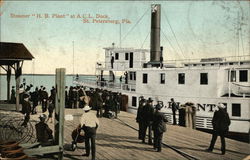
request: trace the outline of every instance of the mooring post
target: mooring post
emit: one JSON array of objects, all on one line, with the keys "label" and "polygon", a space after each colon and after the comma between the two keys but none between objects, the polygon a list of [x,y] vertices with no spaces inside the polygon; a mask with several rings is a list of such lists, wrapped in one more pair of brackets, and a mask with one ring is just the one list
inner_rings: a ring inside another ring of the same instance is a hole
[{"label": "mooring post", "polygon": [[21,69],[20,64],[21,63],[17,62],[15,68],[15,72],[16,86],[16,111],[19,112],[20,105],[19,107],[20,103],[19,99],[20,95],[19,97],[20,91],[19,92],[20,87],[19,89],[20,81]]},{"label": "mooring post", "polygon": [[59,144],[59,149],[60,151],[58,155],[58,160],[62,160],[63,158],[63,154],[64,136],[64,118],[65,92],[65,68],[58,68],[60,69],[56,69],[56,92],[55,111],[55,132],[55,142],[58,146]]}]

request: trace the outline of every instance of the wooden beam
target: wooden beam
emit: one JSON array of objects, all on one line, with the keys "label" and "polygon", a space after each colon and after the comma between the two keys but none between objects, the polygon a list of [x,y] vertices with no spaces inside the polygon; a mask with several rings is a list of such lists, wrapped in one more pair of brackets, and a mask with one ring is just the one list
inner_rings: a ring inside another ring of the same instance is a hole
[{"label": "wooden beam", "polygon": [[2,66],[4,65],[0,65],[2,69],[6,71],[7,73],[7,69]]},{"label": "wooden beam", "polygon": [[40,147],[37,148],[27,149],[26,150],[25,148],[24,153],[28,155],[28,156],[39,155],[51,153],[57,153],[59,151],[63,152],[62,151],[63,148],[62,148],[58,145],[54,146]]},{"label": "wooden beam", "polygon": [[[65,69],[63,68],[58,68],[60,69],[56,69],[56,89],[55,114],[55,121],[54,119],[55,125],[55,143],[61,147],[62,148],[63,148],[64,142],[64,117],[65,99]],[[58,156],[58,159],[63,159],[63,152],[60,152]]]},{"label": "wooden beam", "polygon": [[11,74],[11,68],[8,64],[7,71],[7,100],[10,101],[10,88]]},{"label": "wooden beam", "polygon": [[19,104],[20,106],[19,97],[19,92],[20,80],[20,76],[16,76],[20,73],[18,73],[20,66],[19,62],[17,62],[16,65],[15,73],[16,83],[16,111],[19,111]]},{"label": "wooden beam", "polygon": [[37,142],[33,143],[29,143],[19,144],[20,146],[26,149],[33,148],[33,147],[41,145],[41,143],[40,142]]}]

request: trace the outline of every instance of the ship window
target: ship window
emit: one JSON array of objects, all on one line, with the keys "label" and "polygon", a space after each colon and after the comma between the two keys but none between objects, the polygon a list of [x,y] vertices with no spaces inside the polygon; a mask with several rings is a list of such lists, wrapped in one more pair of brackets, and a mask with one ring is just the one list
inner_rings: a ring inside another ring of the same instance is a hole
[{"label": "ship window", "polygon": [[179,73],[178,76],[178,84],[185,84],[185,73]]},{"label": "ship window", "polygon": [[136,106],[137,102],[137,97],[132,96],[132,106],[136,107],[137,105]]},{"label": "ship window", "polygon": [[129,60],[129,54],[127,53],[125,53],[125,60]]},{"label": "ship window", "polygon": [[[229,73],[228,77],[228,82],[230,80],[230,82],[236,82],[236,72],[237,71],[233,70],[231,72],[231,77],[229,77],[230,75]],[[227,72],[230,73],[230,72],[231,71]],[[230,78],[231,79],[229,79],[229,78]]]},{"label": "ship window", "polygon": [[161,73],[160,76],[160,82],[161,84],[165,84],[165,73]]},{"label": "ship window", "polygon": [[239,72],[240,76],[239,79],[240,77],[239,81],[242,82],[247,82],[248,80],[248,70],[240,70]]},{"label": "ship window", "polygon": [[147,77],[148,79],[147,74],[144,73],[143,76],[143,83],[147,83]]},{"label": "ship window", "polygon": [[241,104],[235,104],[237,103],[234,104],[233,102],[232,107],[232,116],[235,116],[240,117],[241,115]]},{"label": "ship window", "polygon": [[231,63],[230,61],[229,65],[233,65],[232,61]]},{"label": "ship window", "polygon": [[130,76],[130,80],[133,80],[133,72],[129,72],[130,74],[129,73]]},{"label": "ship window", "polygon": [[193,66],[196,66],[196,64],[193,64]]},{"label": "ship window", "polygon": [[136,72],[129,72],[129,76],[130,80],[136,80]]},{"label": "ship window", "polygon": [[118,60],[119,58],[119,53],[115,53],[115,60]]},{"label": "ship window", "polygon": [[202,64],[202,66],[205,66],[205,64]]},{"label": "ship window", "polygon": [[208,84],[208,73],[200,73],[200,83],[201,85],[205,85]]}]

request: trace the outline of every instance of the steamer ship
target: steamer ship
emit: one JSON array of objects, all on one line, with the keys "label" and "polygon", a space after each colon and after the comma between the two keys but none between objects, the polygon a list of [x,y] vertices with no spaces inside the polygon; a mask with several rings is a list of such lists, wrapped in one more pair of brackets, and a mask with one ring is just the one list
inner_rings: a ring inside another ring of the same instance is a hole
[{"label": "steamer ship", "polygon": [[[174,98],[178,105],[184,104],[187,102],[193,102],[196,108],[196,118],[195,127],[201,129],[212,130],[212,120],[213,114],[216,109],[216,105],[220,102],[226,106],[231,120],[231,124],[229,128],[230,133],[249,136],[250,128],[250,86],[249,80],[250,60],[244,59],[247,57],[240,57],[236,60],[229,60],[226,58],[209,58],[185,62],[162,62],[163,47],[160,46],[160,33],[161,5],[152,5],[151,16],[151,34],[150,49],[119,48],[114,46],[105,48],[105,62],[97,62],[96,69],[97,81],[77,81],[86,86],[96,88],[101,88],[116,92],[120,92],[128,97],[127,110],[129,112],[136,113],[139,105],[139,97],[143,95],[146,99],[150,97],[155,101],[163,101],[164,107],[160,110],[165,113],[171,123],[173,121],[170,103],[170,99]],[[127,73],[127,78],[126,82],[115,82],[114,77],[116,77],[115,73],[121,72]],[[103,75],[109,74],[109,80],[104,80]],[[113,62],[110,61],[113,56]],[[177,120],[178,122],[178,113]]]}]

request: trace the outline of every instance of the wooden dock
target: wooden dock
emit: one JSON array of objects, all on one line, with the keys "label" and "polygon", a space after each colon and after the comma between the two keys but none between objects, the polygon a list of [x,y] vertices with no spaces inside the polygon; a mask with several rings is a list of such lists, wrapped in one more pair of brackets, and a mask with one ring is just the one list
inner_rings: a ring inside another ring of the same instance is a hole
[{"label": "wooden dock", "polygon": [[[162,152],[156,152],[153,150],[153,146],[146,144],[142,144],[140,139],[138,141],[138,132],[134,128],[138,128],[138,125],[135,121],[135,115],[125,112],[120,112],[117,119],[100,118],[100,126],[97,131],[96,148],[96,160],[108,160],[106,159],[114,160],[162,160],[175,159],[177,160],[188,159],[167,146],[163,146]],[[204,150],[208,148],[211,138],[211,134],[178,126],[171,125],[167,125],[167,131],[164,135],[163,142],[168,145],[188,154],[198,159],[205,160],[212,160],[216,159],[227,160],[236,160],[243,159],[250,155],[250,144],[233,140],[226,138],[226,146],[227,150],[225,155],[220,155],[220,139],[218,136],[214,151],[211,153]],[[71,136],[72,130],[78,126],[79,122],[79,118],[84,111],[81,109],[65,109],[65,116],[72,115],[74,120],[65,120],[64,131],[64,145],[65,143],[64,156],[64,160],[84,160],[91,159],[91,157],[84,157],[81,155],[85,153],[84,143],[78,143],[78,148],[74,151],[70,150],[72,140]],[[31,115],[32,126],[38,119],[38,115]],[[51,128],[53,128],[53,123],[48,123]],[[11,115],[13,115],[13,111]]]},{"label": "wooden dock", "polygon": [[[97,159],[115,159],[119,160],[144,159],[152,160],[179,159],[187,159],[168,147],[163,146],[162,152],[154,152],[153,147],[147,144],[142,144],[140,139],[138,141],[138,135],[137,131],[126,125],[129,125],[135,128],[138,128],[138,125],[135,121],[135,115],[125,112],[121,112],[118,117],[120,119],[114,119],[100,118],[100,126],[97,132],[96,148],[97,152]],[[205,151],[206,148],[208,148],[211,138],[211,134],[206,133],[199,131],[177,126],[171,125],[167,125],[167,131],[164,135],[163,143],[165,143],[177,149],[193,156],[198,159],[207,160],[221,159],[225,160],[234,159],[236,160],[243,159],[249,155],[250,155],[250,144],[233,140],[226,138],[226,145],[227,151],[225,155],[221,155],[220,146],[220,138],[218,137],[215,147],[214,151],[211,153]],[[78,119],[82,110],[66,110],[66,114],[70,114],[75,115],[73,121],[65,121],[65,144],[70,145],[72,140],[71,135],[72,130],[79,124]],[[82,148],[78,148],[75,152],[69,151],[65,151],[65,159],[90,159],[81,156],[85,151],[83,148],[84,144],[77,144]]]}]

